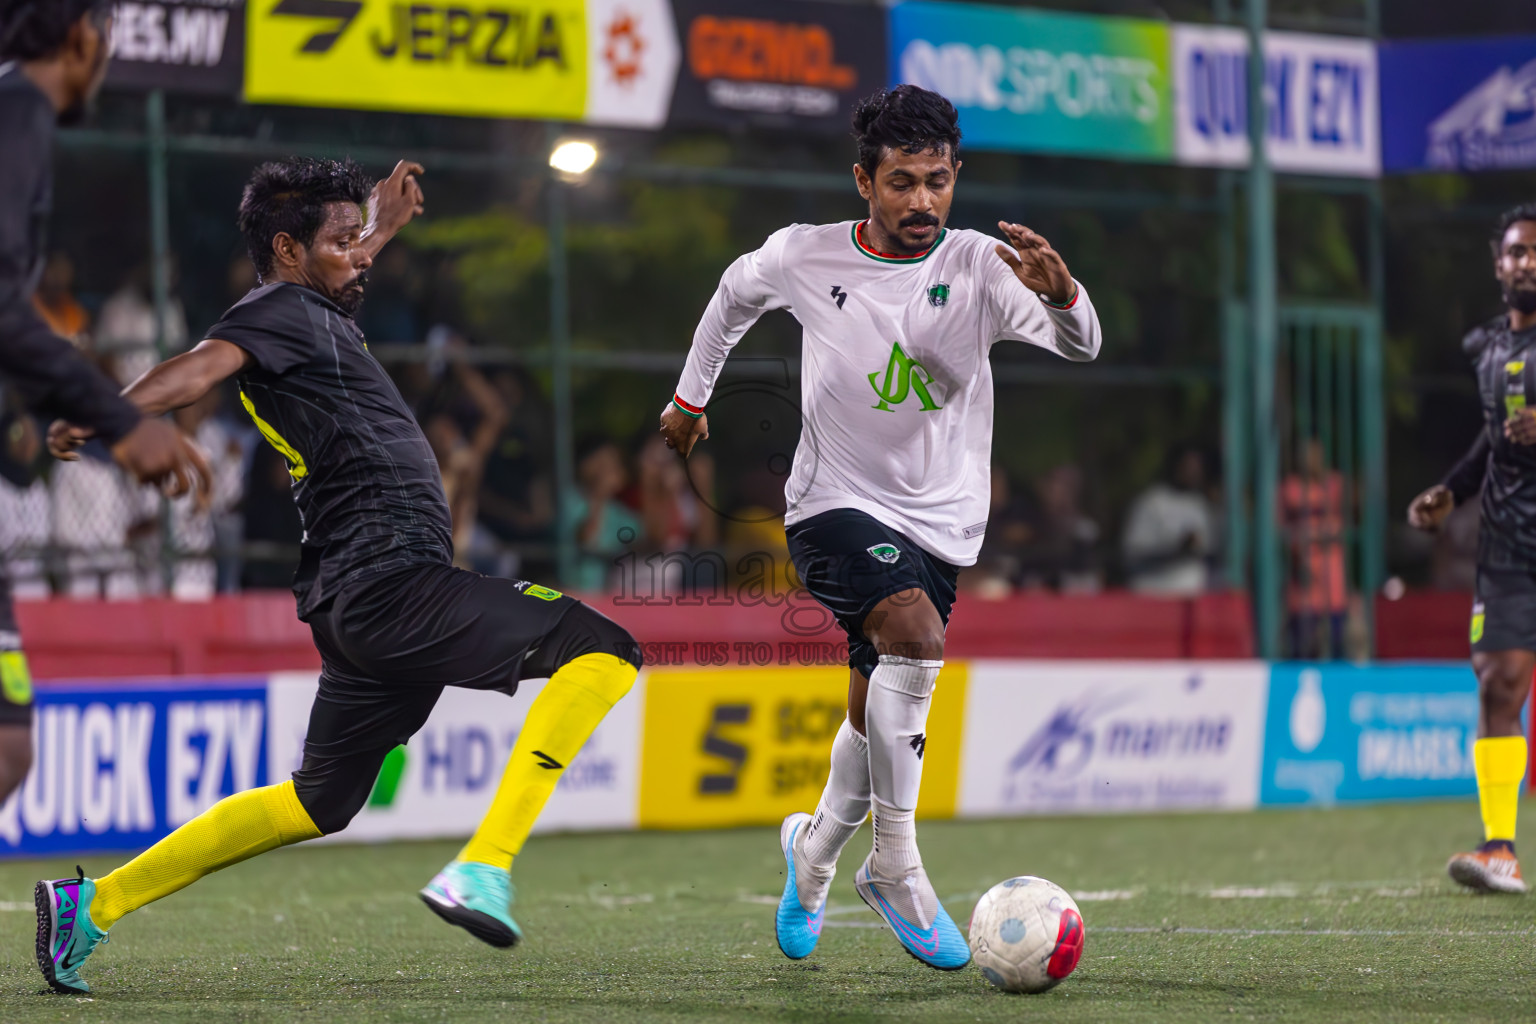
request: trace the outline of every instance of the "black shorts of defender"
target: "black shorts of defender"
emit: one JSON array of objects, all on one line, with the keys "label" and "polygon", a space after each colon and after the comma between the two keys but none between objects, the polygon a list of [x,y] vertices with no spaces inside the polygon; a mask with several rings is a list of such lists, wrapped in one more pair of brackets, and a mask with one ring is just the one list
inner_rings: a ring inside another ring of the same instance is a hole
[{"label": "black shorts of defender", "polygon": [[936,558],[907,537],[861,511],[837,508],[786,527],[790,556],[803,585],[832,613],[849,638],[849,666],[869,678],[878,662],[879,653],[863,631],[863,623],[871,611],[888,596],[915,588],[925,592],[946,627],[955,598],[959,567]]},{"label": "black shorts of defender", "polygon": [[1473,653],[1485,653],[1509,650],[1536,651],[1536,572],[1517,569],[1504,569],[1478,566],[1475,593],[1470,629],[1470,642]]},{"label": "black shorts of defender", "polygon": [[33,718],[33,690],[28,666],[22,649],[18,625],[15,618],[9,582],[4,573],[0,570],[0,726],[31,726]]},{"label": "black shorts of defender", "polygon": [[322,659],[322,673],[307,732],[302,765],[294,775],[296,794],[318,829],[325,835],[342,830],[365,804],[386,755],[421,729],[446,686],[515,693],[519,680],[549,677],[564,664],[587,653],[608,653],[640,665],[639,647],[627,631],[585,604],[527,581],[490,577],[448,566],[427,564],[356,582],[310,616],[309,623]]}]

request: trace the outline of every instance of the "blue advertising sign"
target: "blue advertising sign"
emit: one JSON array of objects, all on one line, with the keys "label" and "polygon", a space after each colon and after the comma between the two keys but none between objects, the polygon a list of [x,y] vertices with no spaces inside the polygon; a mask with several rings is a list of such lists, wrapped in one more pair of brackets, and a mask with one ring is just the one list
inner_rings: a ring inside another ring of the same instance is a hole
[{"label": "blue advertising sign", "polygon": [[35,761],[26,783],[0,809],[0,856],[129,849],[150,845],[227,795],[267,783],[267,687],[265,679],[221,684],[142,683],[126,686],[49,685],[36,690]]},{"label": "blue advertising sign", "polygon": [[1466,665],[1371,666],[1280,664],[1272,667],[1264,746],[1260,801],[1268,805],[1309,804],[1473,795],[1476,791],[1473,748],[1477,733],[1479,706],[1476,678]]},{"label": "blue advertising sign", "polygon": [[1383,165],[1387,171],[1422,170],[1488,170],[1536,166],[1536,36],[1388,43],[1381,45]]}]

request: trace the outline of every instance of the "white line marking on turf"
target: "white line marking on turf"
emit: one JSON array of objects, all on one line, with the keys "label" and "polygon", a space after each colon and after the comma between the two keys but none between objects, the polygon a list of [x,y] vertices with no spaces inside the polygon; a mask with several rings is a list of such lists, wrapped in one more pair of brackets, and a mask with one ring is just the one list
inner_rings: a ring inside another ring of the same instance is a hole
[{"label": "white line marking on turf", "polygon": [[1085,891],[1073,894],[1075,901],[1080,902],[1102,902],[1132,900],[1141,894],[1139,890],[1112,889],[1108,890],[1101,890]]},{"label": "white line marking on turf", "polygon": [[32,902],[8,901],[0,901],[0,912],[20,912],[24,911],[29,912],[35,911],[35,904]]},{"label": "white line marking on turf", "polygon": [[1536,929],[1489,931],[1443,929],[1439,930],[1362,930],[1340,929],[1266,929],[1104,926],[1088,929],[1099,933],[1142,934],[1260,937],[1278,936],[1363,937],[1530,937],[1536,934]]}]

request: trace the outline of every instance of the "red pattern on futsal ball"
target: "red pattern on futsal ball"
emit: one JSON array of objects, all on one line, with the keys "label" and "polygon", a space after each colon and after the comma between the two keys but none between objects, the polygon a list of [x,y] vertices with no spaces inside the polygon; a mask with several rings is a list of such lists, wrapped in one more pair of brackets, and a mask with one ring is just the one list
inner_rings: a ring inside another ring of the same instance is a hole
[{"label": "red pattern on futsal ball", "polygon": [[1083,951],[1084,933],[1082,919],[1077,911],[1068,908],[1061,916],[1055,948],[1047,965],[1047,974],[1058,981],[1068,976],[1079,963]]}]

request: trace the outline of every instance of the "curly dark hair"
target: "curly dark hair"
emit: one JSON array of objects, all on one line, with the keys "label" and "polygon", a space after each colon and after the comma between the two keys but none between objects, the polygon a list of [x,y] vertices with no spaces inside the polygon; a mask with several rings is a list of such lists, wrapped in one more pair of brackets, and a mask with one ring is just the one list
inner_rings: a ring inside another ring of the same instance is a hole
[{"label": "curly dark hair", "polygon": [[0,60],[30,61],[50,57],[64,46],[70,29],[83,18],[89,17],[100,31],[104,29],[113,9],[112,0],[0,0]]},{"label": "curly dark hair", "polygon": [[1523,203],[1503,212],[1498,220],[1495,231],[1490,240],[1493,253],[1496,258],[1501,254],[1503,239],[1509,228],[1516,223],[1523,221],[1536,222],[1536,203]]},{"label": "curly dark hair", "polygon": [[853,134],[858,144],[860,163],[872,177],[888,149],[899,149],[908,154],[932,151],[947,152],[952,162],[958,160],[958,149],[961,137],[958,112],[952,103],[940,94],[909,84],[904,84],[872,95],[856,104],[853,115]]},{"label": "curly dark hair", "polygon": [[373,181],[360,166],[349,159],[341,161],[303,158],[265,163],[257,167],[243,192],[237,222],[258,274],[264,281],[274,267],[272,241],[279,233],[285,233],[304,246],[311,245],[325,221],[327,204],[337,202],[366,203],[373,187]]}]

